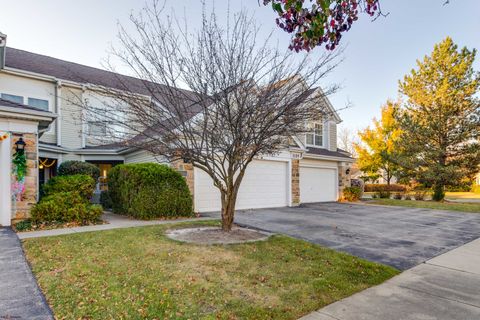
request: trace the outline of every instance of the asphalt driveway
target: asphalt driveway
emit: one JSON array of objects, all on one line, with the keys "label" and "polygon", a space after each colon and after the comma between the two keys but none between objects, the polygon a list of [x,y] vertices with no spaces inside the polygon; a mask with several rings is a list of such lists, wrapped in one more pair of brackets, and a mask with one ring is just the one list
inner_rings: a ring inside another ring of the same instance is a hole
[{"label": "asphalt driveway", "polygon": [[0,227],[0,319],[18,319],[41,320],[54,320],[53,315],[35,279],[25,258],[21,244],[17,236],[10,228]]},{"label": "asphalt driveway", "polygon": [[[357,205],[337,203],[316,203],[293,208],[281,208],[244,210],[236,212],[235,223],[268,231],[285,234],[319,244],[360,257],[373,261],[389,265],[401,270],[406,270],[436,256],[480,237],[480,214],[423,209],[366,205]],[[212,213],[208,216],[218,216],[218,213]]]}]

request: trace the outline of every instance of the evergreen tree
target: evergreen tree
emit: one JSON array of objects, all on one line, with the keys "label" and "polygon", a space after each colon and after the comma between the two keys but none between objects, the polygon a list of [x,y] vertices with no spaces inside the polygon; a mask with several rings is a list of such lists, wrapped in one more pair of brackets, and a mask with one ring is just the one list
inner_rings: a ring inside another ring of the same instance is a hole
[{"label": "evergreen tree", "polygon": [[451,38],[447,38],[435,46],[432,54],[417,62],[417,69],[412,70],[400,83],[400,91],[406,96],[406,102],[399,118],[403,132],[401,145],[405,154],[402,163],[417,181],[433,187],[434,192],[433,199],[437,201],[443,200],[445,186],[455,186],[466,177],[472,177],[477,171],[480,163],[479,122],[480,105],[477,95],[480,85],[480,74],[474,71],[472,66],[476,55],[476,50],[471,51],[466,48],[459,49]]}]

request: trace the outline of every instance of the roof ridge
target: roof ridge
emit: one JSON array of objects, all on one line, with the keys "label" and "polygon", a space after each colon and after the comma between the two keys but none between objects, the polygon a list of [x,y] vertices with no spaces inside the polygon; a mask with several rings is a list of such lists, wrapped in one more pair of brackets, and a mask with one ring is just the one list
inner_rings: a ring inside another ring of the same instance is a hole
[{"label": "roof ridge", "polygon": [[[55,60],[58,62],[62,62],[67,64],[71,64],[86,68],[94,69],[103,72],[105,72],[124,77],[128,77],[137,80],[151,82],[151,81],[143,79],[117,72],[112,71],[98,67],[94,67],[89,65],[84,64],[63,59],[54,57],[49,55],[37,53],[25,50],[7,46],[7,53],[9,49],[10,50],[14,50],[21,51],[28,54],[39,56],[50,59]],[[8,65],[8,60],[7,63]]]}]

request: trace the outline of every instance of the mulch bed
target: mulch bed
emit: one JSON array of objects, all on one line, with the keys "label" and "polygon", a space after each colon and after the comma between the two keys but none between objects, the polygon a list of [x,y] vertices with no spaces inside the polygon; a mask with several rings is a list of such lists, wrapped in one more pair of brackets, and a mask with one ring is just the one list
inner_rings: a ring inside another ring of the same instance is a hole
[{"label": "mulch bed", "polygon": [[217,227],[198,227],[194,228],[174,229],[166,231],[166,236],[174,240],[191,243],[198,244],[212,245],[213,244],[234,244],[258,241],[266,240],[271,234],[268,233],[250,229],[238,227],[233,227],[230,232],[226,232]]}]

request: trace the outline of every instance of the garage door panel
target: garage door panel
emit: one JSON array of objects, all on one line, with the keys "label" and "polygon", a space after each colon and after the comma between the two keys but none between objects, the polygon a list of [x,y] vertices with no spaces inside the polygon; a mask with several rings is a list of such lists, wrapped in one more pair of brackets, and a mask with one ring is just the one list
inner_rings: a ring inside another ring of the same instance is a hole
[{"label": "garage door panel", "polygon": [[[288,167],[287,162],[279,161],[275,161],[255,160],[248,166],[240,188],[237,200],[236,208],[241,209],[275,207],[288,206]],[[213,186],[212,179],[204,172],[195,168],[195,210],[199,212],[217,211],[221,209],[220,198],[220,194],[217,188]]]},{"label": "garage door panel", "polygon": [[335,168],[302,167],[300,167],[300,199],[301,203],[324,202],[333,201],[337,201],[337,172]]}]

